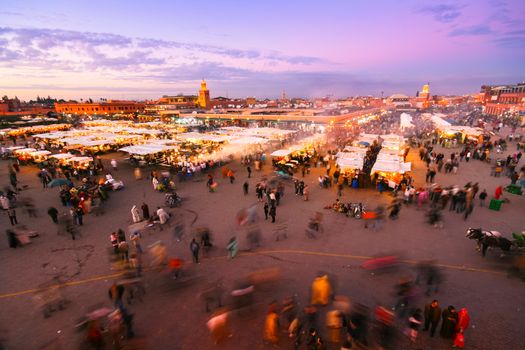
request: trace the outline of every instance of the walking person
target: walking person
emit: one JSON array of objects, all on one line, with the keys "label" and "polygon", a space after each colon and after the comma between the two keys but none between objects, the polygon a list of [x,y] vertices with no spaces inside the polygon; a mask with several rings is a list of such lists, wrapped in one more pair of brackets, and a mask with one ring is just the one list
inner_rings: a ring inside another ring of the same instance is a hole
[{"label": "walking person", "polygon": [[75,211],[76,212],[78,224],[81,226],[83,226],[83,217],[84,213],[82,207],[78,206]]},{"label": "walking person", "polygon": [[269,210],[269,206],[267,202],[265,202],[263,209],[264,209],[265,219],[266,221],[268,218]]},{"label": "walking person", "polygon": [[270,215],[272,219],[272,223],[275,223],[276,211],[276,206],[271,206],[269,211],[269,215]]},{"label": "walking person", "polygon": [[148,220],[150,218],[149,209],[148,205],[144,202],[143,203],[141,207],[143,214],[143,216],[144,220]]},{"label": "walking person", "polygon": [[251,178],[251,175],[252,171],[250,166],[247,166],[248,178]]},{"label": "walking person", "polygon": [[249,186],[248,182],[244,182],[243,187],[243,191],[245,196],[248,195],[249,190]]},{"label": "walking person", "polygon": [[138,209],[136,205],[133,205],[131,212],[133,223],[137,223],[141,221],[140,215]]},{"label": "walking person", "polygon": [[485,201],[487,196],[487,192],[485,188],[479,195],[479,199],[480,207],[484,207],[485,205]]},{"label": "walking person", "polygon": [[232,237],[229,241],[228,246],[227,244],[228,255],[228,259],[233,259],[237,254],[238,250],[238,246],[236,237]]},{"label": "walking person", "polygon": [[412,343],[415,343],[417,338],[419,328],[422,322],[421,311],[420,309],[416,309],[416,310],[413,315],[409,317],[409,330],[408,334],[410,339]]},{"label": "walking person", "polygon": [[118,170],[117,167],[117,161],[114,159],[112,159],[111,162],[110,162],[113,169],[113,170],[117,171]]},{"label": "walking person", "polygon": [[199,264],[199,255],[200,245],[196,242],[195,238],[193,238],[190,244],[190,250],[192,254],[193,260],[194,263]]},{"label": "walking person", "polygon": [[9,208],[7,212],[8,214],[9,219],[12,226],[18,224],[17,218],[16,215],[16,211],[13,207]]},{"label": "walking person", "polygon": [[307,186],[306,184],[303,190],[303,195],[304,201],[308,201],[309,199],[309,192],[310,192],[308,184]]},{"label": "walking person", "polygon": [[48,210],[48,214],[51,218],[54,223],[57,224],[58,224],[58,210],[54,207],[50,207]]},{"label": "walking person", "polygon": [[441,310],[438,300],[433,300],[430,304],[425,305],[424,314],[425,322],[423,331],[428,331],[430,327],[430,336],[434,338],[435,331],[440,321],[441,317]]}]

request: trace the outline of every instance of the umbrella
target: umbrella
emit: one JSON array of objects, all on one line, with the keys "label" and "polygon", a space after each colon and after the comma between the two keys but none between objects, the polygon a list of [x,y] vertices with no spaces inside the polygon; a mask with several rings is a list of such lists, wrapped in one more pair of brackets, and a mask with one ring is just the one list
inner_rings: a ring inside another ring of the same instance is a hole
[{"label": "umbrella", "polygon": [[53,187],[65,185],[69,185],[70,183],[70,181],[66,179],[53,179],[48,185],[49,187]]}]

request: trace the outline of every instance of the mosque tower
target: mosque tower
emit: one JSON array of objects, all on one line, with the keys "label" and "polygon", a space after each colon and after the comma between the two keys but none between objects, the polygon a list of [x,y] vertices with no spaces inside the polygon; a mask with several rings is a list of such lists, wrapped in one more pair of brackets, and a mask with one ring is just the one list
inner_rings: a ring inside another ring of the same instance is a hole
[{"label": "mosque tower", "polygon": [[198,106],[201,108],[206,109],[210,107],[210,95],[206,85],[206,81],[203,79],[201,82],[201,87],[199,91],[199,95],[197,101]]}]

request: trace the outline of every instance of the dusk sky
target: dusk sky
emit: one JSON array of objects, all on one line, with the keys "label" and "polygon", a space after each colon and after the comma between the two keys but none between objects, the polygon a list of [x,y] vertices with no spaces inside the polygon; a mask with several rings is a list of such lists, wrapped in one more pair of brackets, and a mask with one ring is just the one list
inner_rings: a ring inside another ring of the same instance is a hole
[{"label": "dusk sky", "polygon": [[319,1],[297,0],[231,1],[227,0],[173,1],[100,0],[80,1],[21,1],[0,0],[0,94],[26,99],[49,95],[61,98],[157,98],[164,94],[197,93],[200,79],[205,77],[212,96],[274,98],[284,89],[289,97],[372,95],[399,93],[412,95],[429,81],[432,94],[459,94],[477,92],[482,84],[514,84],[525,80],[525,0],[463,0],[441,1],[409,0],[361,0]]}]

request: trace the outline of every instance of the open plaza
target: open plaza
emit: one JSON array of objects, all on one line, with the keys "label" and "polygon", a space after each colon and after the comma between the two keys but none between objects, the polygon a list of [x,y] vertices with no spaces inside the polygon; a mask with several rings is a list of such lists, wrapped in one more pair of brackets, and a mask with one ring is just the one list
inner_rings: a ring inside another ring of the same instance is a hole
[{"label": "open plaza", "polygon": [[[184,125],[155,122],[140,123],[92,118],[75,127],[51,126],[4,134],[0,175],[3,180],[1,223],[7,238],[3,240],[0,297],[4,317],[1,326],[8,348],[17,349],[208,349],[318,348],[337,349],[348,345],[358,349],[447,349],[457,342],[458,331],[471,349],[502,348],[511,342],[520,348],[523,305],[523,219],[521,132],[511,127],[466,118],[446,121],[446,115],[405,115],[389,112],[349,125],[298,123],[283,128],[218,121],[211,124],[196,119]],[[430,329],[414,338],[409,325],[419,318],[424,329],[432,299],[439,302],[438,318],[425,326]],[[484,238],[467,239],[468,228],[479,229]],[[511,245],[485,239],[492,231]]]}]

